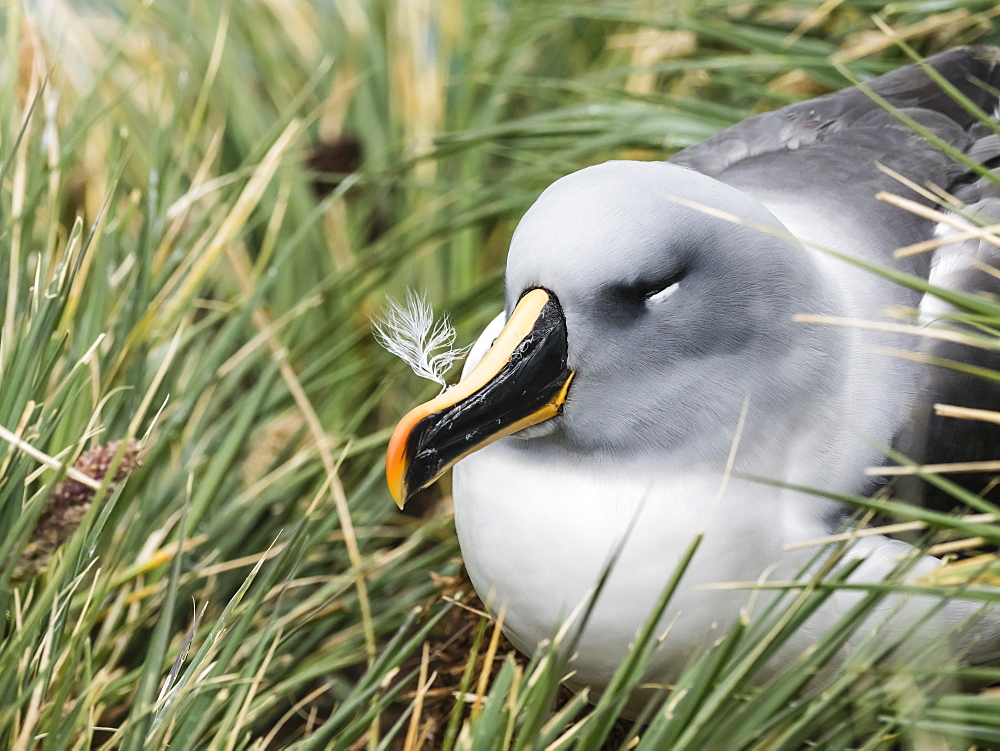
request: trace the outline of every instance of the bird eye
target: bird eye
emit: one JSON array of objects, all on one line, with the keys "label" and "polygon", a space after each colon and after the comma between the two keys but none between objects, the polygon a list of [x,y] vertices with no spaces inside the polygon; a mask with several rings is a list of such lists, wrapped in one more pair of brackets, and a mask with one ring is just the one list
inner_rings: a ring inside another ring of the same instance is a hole
[{"label": "bird eye", "polygon": [[652,285],[647,286],[642,293],[643,300],[648,304],[656,304],[668,298],[678,289],[682,274],[676,274],[669,278]]},{"label": "bird eye", "polygon": [[613,285],[608,288],[617,303],[629,306],[639,306],[654,305],[666,299],[676,291],[681,280],[684,275],[683,271],[660,279],[636,283]]},{"label": "bird eye", "polygon": [[649,304],[655,304],[661,302],[666,299],[676,291],[680,285],[677,281],[661,289],[648,292],[644,297],[645,301]]}]

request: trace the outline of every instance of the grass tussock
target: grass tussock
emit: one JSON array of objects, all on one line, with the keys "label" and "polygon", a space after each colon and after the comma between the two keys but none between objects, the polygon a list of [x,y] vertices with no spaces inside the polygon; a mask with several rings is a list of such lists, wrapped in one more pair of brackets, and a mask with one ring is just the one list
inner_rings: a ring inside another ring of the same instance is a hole
[{"label": "grass tussock", "polygon": [[[993,2],[720,3],[426,1],[174,3],[47,1],[4,6],[0,70],[0,530],[0,746],[11,749],[642,748],[926,748],[1000,745],[1000,696],[957,689],[955,678],[997,679],[996,673],[970,667],[931,674],[885,667],[885,645],[862,650],[821,683],[810,682],[881,594],[876,588],[817,649],[774,677],[760,673],[766,658],[838,584],[824,580],[787,594],[769,622],[742,623],[689,666],[674,689],[634,724],[615,720],[658,635],[649,633],[592,710],[585,695],[559,694],[568,644],[525,660],[515,656],[463,585],[445,493],[430,490],[414,517],[398,514],[383,484],[381,458],[392,422],[430,389],[375,343],[369,328],[386,296],[417,288],[452,315],[462,345],[498,310],[506,244],[517,218],[546,184],[572,170],[610,157],[659,158],[758,111],[822,93],[904,62],[896,37],[926,54],[964,42],[999,42]],[[949,538],[1000,544],[996,525],[912,509],[882,498],[856,502]],[[999,595],[954,569],[936,585],[996,603]],[[975,309],[980,336],[997,339],[1000,308]]]}]

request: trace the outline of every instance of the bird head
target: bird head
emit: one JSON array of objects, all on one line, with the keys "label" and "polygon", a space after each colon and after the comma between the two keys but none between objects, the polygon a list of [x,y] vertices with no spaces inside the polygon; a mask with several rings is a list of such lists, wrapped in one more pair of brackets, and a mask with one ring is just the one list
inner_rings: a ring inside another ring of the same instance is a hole
[{"label": "bird head", "polygon": [[[718,415],[738,416],[749,394],[752,410],[763,416],[783,413],[782,405],[823,387],[837,347],[816,341],[817,331],[793,322],[794,313],[827,311],[826,288],[804,250],[763,206],[741,192],[694,171],[662,162],[609,162],[571,174],[549,187],[523,217],[512,238],[505,280],[507,322],[487,352],[457,385],[405,415],[390,439],[386,478],[399,505],[467,455],[514,433],[527,449],[546,448],[588,457],[613,456],[617,459],[652,453],[681,463],[725,458],[732,436],[702,427],[718,424]],[[758,432],[766,436],[768,427],[757,420]]]}]

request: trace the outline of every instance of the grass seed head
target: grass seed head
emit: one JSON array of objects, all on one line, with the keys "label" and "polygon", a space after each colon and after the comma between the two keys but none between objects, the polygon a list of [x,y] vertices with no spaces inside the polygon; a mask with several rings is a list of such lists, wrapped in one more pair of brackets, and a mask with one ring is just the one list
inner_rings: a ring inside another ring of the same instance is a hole
[{"label": "grass seed head", "polygon": [[[79,526],[92,503],[95,491],[78,481],[67,477],[60,482],[53,491],[43,511],[29,543],[25,548],[17,565],[14,576],[15,581],[22,581],[46,570],[53,554]],[[75,469],[98,481],[103,481],[114,463],[123,441],[113,441],[83,452],[74,465]],[[128,477],[137,467],[141,466],[140,453],[141,445],[136,441],[129,441],[115,469],[109,487],[109,492],[113,491],[116,484]]]}]

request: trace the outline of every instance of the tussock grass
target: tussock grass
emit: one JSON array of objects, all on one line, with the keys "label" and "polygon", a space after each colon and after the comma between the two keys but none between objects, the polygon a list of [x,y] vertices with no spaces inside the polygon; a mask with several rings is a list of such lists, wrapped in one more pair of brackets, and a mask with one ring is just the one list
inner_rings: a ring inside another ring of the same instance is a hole
[{"label": "tussock grass", "polygon": [[[648,729],[614,722],[625,691],[637,683],[655,635],[651,632],[592,711],[583,696],[559,695],[566,650],[555,649],[528,662],[511,654],[495,626],[459,606],[457,547],[440,489],[428,494],[421,518],[398,515],[383,484],[381,457],[393,420],[429,389],[374,343],[368,324],[385,298],[412,286],[449,311],[464,343],[497,312],[506,243],[519,214],[546,184],[573,169],[614,156],[656,158],[758,111],[844,85],[839,65],[861,78],[890,69],[907,57],[868,17],[873,12],[922,54],[969,41],[998,42],[992,1],[772,3],[503,2],[476,0],[309,3],[298,0],[249,0],[239,3],[47,2],[6,4],[0,58],[0,439],[0,746],[13,749],[552,748],[617,746],[647,748],[891,748],[895,743],[1000,744],[1000,697],[942,688],[952,675],[882,674],[879,649],[863,650],[821,687],[807,682],[880,595],[878,589],[809,655],[760,687],[760,665],[837,583],[790,592],[768,625],[743,622],[690,666],[662,709],[649,705]],[[885,514],[998,544],[997,526],[904,507],[886,499],[854,499]],[[51,555],[34,556],[60,499],[81,473],[85,480]],[[103,473],[89,474],[94,450],[108,454]],[[133,441],[141,446],[141,466],[123,461]],[[995,328],[1000,318],[993,306],[976,312]]]}]

